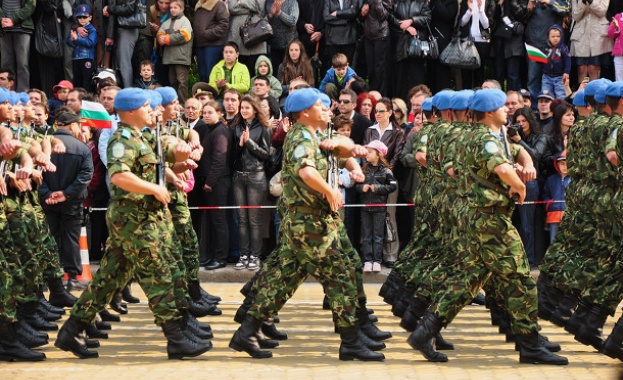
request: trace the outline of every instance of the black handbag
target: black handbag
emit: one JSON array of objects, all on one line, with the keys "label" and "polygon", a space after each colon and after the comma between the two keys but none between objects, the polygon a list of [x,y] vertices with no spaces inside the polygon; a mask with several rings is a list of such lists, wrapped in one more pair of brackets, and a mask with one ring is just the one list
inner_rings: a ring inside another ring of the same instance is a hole
[{"label": "black handbag", "polygon": [[395,242],[398,238],[397,233],[392,223],[391,224],[391,219],[389,213],[386,213],[385,226],[385,230],[384,243],[390,243]]},{"label": "black handbag", "polygon": [[434,60],[438,59],[439,55],[439,49],[437,39],[438,38],[434,37],[429,26],[428,22],[426,22],[429,33],[429,37],[426,39],[420,39],[418,35],[412,37],[409,42],[407,46],[407,56],[410,58],[418,58],[425,59]]},{"label": "black handbag", "polygon": [[[250,15],[245,22],[240,28],[240,35],[244,46],[249,49],[273,37],[274,32],[272,27],[265,16],[260,18],[257,22],[251,22],[253,15]],[[260,9],[259,4],[256,0],[256,4],[258,4],[258,9]]]},{"label": "black handbag", "polygon": [[493,34],[493,36],[499,38],[507,40],[509,40],[512,38],[514,26],[514,23],[510,26],[503,21],[499,23]]},{"label": "black handbag", "polygon": [[59,58],[63,56],[63,40],[59,21],[57,23],[56,11],[50,12],[41,12],[35,31],[35,48],[37,52],[43,56],[53,58]]},{"label": "black handbag", "polygon": [[117,16],[117,23],[119,27],[126,29],[142,29],[147,26],[146,7],[145,0],[135,0],[135,5],[134,10],[132,14],[128,16]]},{"label": "black handbag", "polygon": [[448,45],[439,56],[440,62],[451,67],[462,69],[473,70],[479,68],[481,64],[481,60],[473,39],[469,37],[465,40],[461,40],[460,31],[456,30],[452,39]]}]

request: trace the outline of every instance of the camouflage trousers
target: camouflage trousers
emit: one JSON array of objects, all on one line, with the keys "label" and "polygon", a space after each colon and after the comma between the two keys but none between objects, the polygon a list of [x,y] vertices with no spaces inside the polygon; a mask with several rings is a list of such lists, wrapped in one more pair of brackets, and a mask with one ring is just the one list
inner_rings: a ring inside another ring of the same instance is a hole
[{"label": "camouflage trousers", "polygon": [[12,241],[15,249],[16,257],[12,262],[19,263],[20,273],[19,282],[20,290],[18,298],[18,302],[21,304],[38,300],[37,292],[41,283],[40,270],[36,248],[31,239],[34,237],[36,242],[37,236],[37,231],[32,227],[37,225],[29,222],[34,218],[33,213],[28,213],[27,208],[24,208],[23,195],[11,192],[4,199],[5,213],[7,220]]},{"label": "camouflage trousers", "polygon": [[97,312],[110,303],[119,290],[124,288],[132,278],[136,279],[147,296],[150,308],[154,315],[156,324],[161,325],[168,321],[181,319],[174,293],[174,284],[170,268],[174,266],[171,255],[162,253],[162,239],[170,238],[165,227],[164,212],[148,211],[144,209],[137,203],[121,200],[110,202],[106,215],[106,219],[110,234],[104,255],[100,263],[100,269],[71,310],[71,315],[86,323],[92,323]]},{"label": "camouflage trousers", "polygon": [[474,209],[469,209],[469,222],[460,228],[464,250],[461,264],[457,264],[457,270],[446,281],[445,291],[437,296],[432,310],[445,326],[452,321],[462,308],[470,303],[489,276],[495,277],[498,291],[506,302],[506,309],[511,319],[512,329],[515,334],[526,334],[538,330],[537,319],[537,300],[536,283],[530,275],[528,260],[519,235],[508,215],[487,213]]},{"label": "camouflage trousers", "polygon": [[280,232],[281,244],[271,255],[275,265],[269,267],[264,265],[256,283],[257,295],[247,315],[261,320],[265,320],[275,315],[283,306],[309,274],[316,277],[323,287],[327,296],[338,327],[347,327],[355,324],[358,301],[357,286],[351,260],[345,258],[341,250],[339,223],[330,214],[320,217],[305,213],[291,211],[286,213],[282,219]]},{"label": "camouflage trousers", "polygon": [[36,231],[41,235],[41,249],[37,250],[39,253],[39,262],[41,266],[42,276],[43,280],[56,279],[62,278],[64,275],[64,271],[60,263],[59,255],[57,245],[55,240],[52,236],[42,207],[40,204],[37,192],[34,190],[27,193],[26,194],[27,201],[31,204],[36,217],[37,225]]},{"label": "camouflage trousers", "polygon": [[190,213],[186,196],[183,193],[172,195],[172,201],[169,206],[175,230],[181,249],[183,262],[181,263],[184,267],[187,282],[198,281],[199,263],[199,244],[197,236],[192,226]]},{"label": "camouflage trousers", "polygon": [[596,233],[596,225],[592,209],[591,197],[592,189],[587,183],[576,183],[572,181],[566,192],[566,209],[561,223],[561,227],[555,237],[554,241],[549,247],[539,267],[541,273],[547,274],[553,286],[567,293],[579,295],[582,290],[574,287],[575,281],[574,276],[584,261],[584,257],[592,248],[592,240]]},{"label": "camouflage trousers", "polygon": [[[19,265],[19,260],[15,254],[13,245],[9,229],[9,225],[4,210],[4,204],[0,201],[0,237],[2,240],[2,244],[0,244],[0,318],[5,321],[13,322],[17,321],[16,316],[17,298],[19,290],[16,279],[19,281],[20,276]],[[13,261],[18,260],[17,263]]]},{"label": "camouflage trousers", "polygon": [[161,240],[162,248],[161,253],[164,257],[163,262],[168,263],[174,285],[174,292],[176,303],[178,309],[187,309],[189,305],[188,284],[186,278],[186,268],[182,254],[182,247],[178,238],[169,208],[162,208],[158,217],[163,220],[163,227],[166,231]]}]

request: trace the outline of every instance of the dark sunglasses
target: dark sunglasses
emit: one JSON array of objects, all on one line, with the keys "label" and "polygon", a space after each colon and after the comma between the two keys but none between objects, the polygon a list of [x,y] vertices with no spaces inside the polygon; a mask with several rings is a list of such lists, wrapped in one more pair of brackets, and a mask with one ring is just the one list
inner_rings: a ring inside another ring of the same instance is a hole
[{"label": "dark sunglasses", "polygon": [[350,104],[351,102],[351,100],[339,100],[338,103],[343,104]]}]

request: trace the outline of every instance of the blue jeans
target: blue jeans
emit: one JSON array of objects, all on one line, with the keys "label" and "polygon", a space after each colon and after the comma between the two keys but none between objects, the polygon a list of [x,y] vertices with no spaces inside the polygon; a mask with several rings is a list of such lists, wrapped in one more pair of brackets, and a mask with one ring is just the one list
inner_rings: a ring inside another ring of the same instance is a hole
[{"label": "blue jeans", "polygon": [[[536,265],[535,258],[535,217],[536,205],[530,204],[526,205],[517,206],[517,210],[520,218],[520,226],[518,230],[522,240],[529,263],[531,267]],[[539,186],[537,180],[533,180],[526,183],[526,196],[525,201],[534,201],[538,199],[539,195]]]},{"label": "blue jeans", "polygon": [[542,64],[533,61],[528,58],[528,89],[531,95],[532,103],[532,108],[537,109],[538,102],[537,95],[541,92],[542,76]]},{"label": "blue jeans", "polygon": [[196,52],[198,63],[200,81],[205,82],[209,82],[209,76],[212,69],[222,58],[224,46],[207,46],[203,47],[196,48]]},{"label": "blue jeans", "polygon": [[362,239],[362,253],[364,262],[374,262],[381,263],[383,258],[383,248],[385,229],[386,211],[369,211],[368,209],[364,209],[361,213]]},{"label": "blue jeans", "polygon": [[565,90],[562,81],[562,76],[550,76],[546,74],[543,74],[542,79],[541,91],[549,90],[551,94],[555,94],[556,99],[564,99],[566,96]]},{"label": "blue jeans", "polygon": [[[233,175],[233,193],[236,206],[256,206],[263,205],[267,195],[267,185],[266,176],[264,171],[256,172],[241,172],[235,171]],[[240,256],[252,256],[259,257],[262,252],[262,215],[263,209],[238,209],[239,223],[238,228],[239,234]]]}]

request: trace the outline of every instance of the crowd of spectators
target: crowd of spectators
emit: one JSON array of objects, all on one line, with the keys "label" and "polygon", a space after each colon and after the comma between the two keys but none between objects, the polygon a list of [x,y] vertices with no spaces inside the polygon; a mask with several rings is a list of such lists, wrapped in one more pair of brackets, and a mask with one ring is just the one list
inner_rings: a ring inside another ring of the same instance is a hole
[{"label": "crowd of spectators", "polygon": [[[623,3],[607,0],[176,0],[5,0],[1,3],[0,85],[19,92],[30,89],[31,98],[50,106],[49,119],[54,121],[54,108],[84,99],[97,89],[89,77],[117,79],[111,88],[174,86],[189,125],[200,132],[206,151],[223,143],[211,134],[225,126],[236,133],[227,150],[227,173],[212,179],[208,165],[219,157],[206,158],[194,176],[201,179],[190,197],[192,205],[225,204],[254,205],[275,203],[266,193],[267,176],[264,166],[279,150],[289,124],[282,111],[286,96],[297,86],[317,86],[334,100],[332,111],[352,118],[351,139],[362,145],[378,139],[383,142],[399,189],[388,196],[388,203],[408,201],[417,182],[412,171],[401,167],[400,155],[410,132],[423,126],[422,101],[440,90],[497,86],[508,91],[509,129],[517,132],[509,138],[527,148],[541,169],[539,178],[528,186],[528,200],[543,200],[546,178],[557,173],[566,142],[565,135],[577,114],[571,103],[578,87],[601,77],[623,79],[622,48],[619,28]],[[209,212],[194,213],[193,223],[202,240],[202,263],[212,269],[222,267],[227,260],[236,261],[240,267],[256,269],[257,259],[268,253],[278,225],[277,215],[250,211],[218,213],[219,224],[209,223]],[[473,39],[482,65],[474,70],[459,69],[442,64],[439,60],[415,58],[406,53],[410,39],[435,37],[442,52],[454,36]],[[545,226],[545,208],[533,205],[518,208],[517,221],[532,265],[536,265],[547,243],[541,236]],[[390,217],[401,239],[384,247],[383,263],[390,267],[410,236],[412,215],[404,208],[389,208]],[[245,46],[239,29],[249,21],[255,21],[264,16],[273,27],[273,38],[252,46]],[[359,248],[358,210],[347,209],[345,223],[355,247]],[[548,57],[548,65],[527,59],[524,42],[542,50]],[[43,31],[60,42],[54,56],[35,40]],[[146,27],[138,29],[121,20],[145,8]],[[99,91],[99,99],[114,116],[109,98],[115,91]],[[377,103],[391,112],[392,121],[377,119]],[[196,64],[199,83],[190,89],[189,68]],[[218,248],[206,248],[209,234],[220,236]],[[357,202],[356,191],[346,189],[345,202]],[[92,151],[105,150],[96,133]],[[230,230],[225,234],[222,221],[227,219]],[[247,261],[237,262],[242,248]],[[569,61],[559,61],[568,51]],[[217,186],[232,187],[225,192]]]}]

